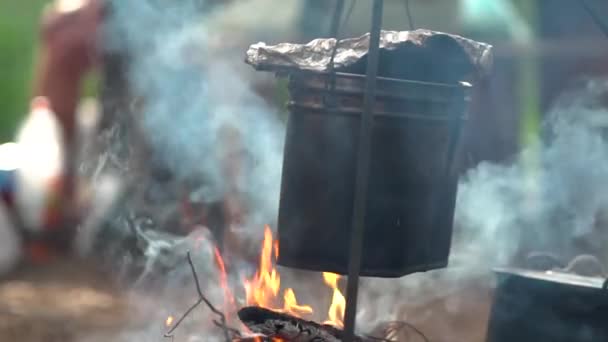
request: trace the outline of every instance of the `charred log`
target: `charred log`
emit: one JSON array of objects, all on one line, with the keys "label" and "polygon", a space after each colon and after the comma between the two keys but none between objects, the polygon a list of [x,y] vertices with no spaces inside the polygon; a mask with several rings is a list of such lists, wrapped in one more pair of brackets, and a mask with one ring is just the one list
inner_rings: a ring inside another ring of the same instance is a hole
[{"label": "charred log", "polygon": [[[239,319],[252,331],[273,338],[296,342],[337,342],[342,341],[343,335],[343,331],[332,326],[305,320],[283,313],[277,312],[263,308],[250,306],[242,308],[238,313]],[[356,341],[365,341],[365,339],[357,336]]]}]

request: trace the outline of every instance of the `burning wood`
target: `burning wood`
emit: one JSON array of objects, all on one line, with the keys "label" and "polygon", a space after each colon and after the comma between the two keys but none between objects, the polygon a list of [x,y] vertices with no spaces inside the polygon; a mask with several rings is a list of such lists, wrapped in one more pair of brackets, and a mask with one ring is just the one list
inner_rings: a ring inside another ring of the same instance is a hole
[{"label": "burning wood", "polygon": [[[338,342],[342,340],[344,334],[342,330],[330,325],[317,323],[312,321],[308,321],[286,314],[258,307],[244,307],[237,313],[242,322],[253,332],[259,334],[253,337],[240,338],[237,342],[243,342],[247,341],[258,342],[268,341],[273,342],[307,342],[311,341],[320,342]],[[356,336],[355,341],[365,342],[378,341],[384,341],[388,342],[397,341],[409,341],[412,336],[408,333],[413,331],[418,338],[422,341],[429,342],[428,337],[414,326],[406,322],[400,321],[381,323],[375,331],[375,335]]]},{"label": "burning wood", "polygon": [[[246,307],[239,310],[238,315],[242,322],[252,331],[263,335],[265,339],[255,338],[251,340],[247,339],[240,339],[239,342],[248,341],[253,341],[262,342],[262,340],[276,342],[280,341],[307,342],[311,341],[320,342],[338,342],[342,340],[344,334],[342,330],[327,324],[319,324],[312,321],[308,321],[286,314],[258,307]],[[381,324],[375,329],[375,335],[355,336],[355,341],[365,342],[378,341],[384,341],[389,342],[410,340],[411,335],[408,333],[413,332],[421,341],[430,342],[425,334],[409,323],[402,321],[394,321]]]},{"label": "burning wood", "polygon": [[[225,295],[223,308],[217,309],[203,293],[189,251],[187,255],[187,260],[193,276],[198,295],[198,300],[180,316],[168,316],[164,323],[168,330],[164,337],[172,337],[179,325],[203,302],[218,318],[212,321],[222,331],[226,342],[340,342],[344,334],[342,330],[345,304],[345,299],[338,286],[339,275],[331,273],[323,273],[324,282],[333,290],[332,302],[328,312],[329,319],[322,324],[300,318],[300,315],[310,315],[314,312],[310,306],[298,304],[294,290],[288,287],[283,293],[283,305],[278,305],[280,289],[280,276],[273,264],[278,253],[278,244],[273,239],[271,229],[266,225],[259,268],[254,277],[245,282],[248,306],[241,308],[237,313],[238,319],[242,322],[244,331],[233,328],[227,314],[235,311],[235,298],[228,285],[223,260],[219,251],[215,248],[214,253],[217,268],[220,273],[220,282]],[[364,342],[379,341],[401,341],[400,332],[405,328],[412,330],[425,341],[427,340],[424,334],[406,322],[389,322],[380,326],[375,330],[377,337],[366,335],[356,337],[356,341]]]},{"label": "burning wood", "polygon": [[[337,342],[342,340],[343,331],[330,325],[328,325],[304,320],[288,314],[277,312],[259,307],[251,307],[242,308],[238,313],[238,317],[251,331],[283,341],[305,342],[308,341]],[[364,341],[362,337],[357,337],[356,341]]]}]

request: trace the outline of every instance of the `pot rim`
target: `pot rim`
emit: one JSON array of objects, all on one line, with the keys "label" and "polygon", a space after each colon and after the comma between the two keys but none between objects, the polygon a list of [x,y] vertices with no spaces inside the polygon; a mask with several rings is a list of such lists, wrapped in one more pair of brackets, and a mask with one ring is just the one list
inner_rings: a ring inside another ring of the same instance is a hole
[{"label": "pot rim", "polygon": [[539,271],[513,267],[498,267],[493,269],[492,271],[500,276],[516,276],[533,280],[556,283],[558,284],[574,286],[583,288],[600,289],[604,289],[608,282],[608,280],[601,277],[596,277],[584,276],[572,273],[569,273],[557,270]]},{"label": "pot rim", "polygon": [[[414,84],[424,86],[433,86],[451,88],[473,88],[472,84],[466,81],[460,81],[457,83],[452,83],[432,82],[398,78],[377,76],[376,79],[380,81],[387,82]],[[300,70],[296,72],[289,72],[288,75],[297,77],[300,76],[334,76],[338,78],[348,78],[362,80],[366,79],[368,75],[362,74],[339,72],[316,71],[312,70]]]}]

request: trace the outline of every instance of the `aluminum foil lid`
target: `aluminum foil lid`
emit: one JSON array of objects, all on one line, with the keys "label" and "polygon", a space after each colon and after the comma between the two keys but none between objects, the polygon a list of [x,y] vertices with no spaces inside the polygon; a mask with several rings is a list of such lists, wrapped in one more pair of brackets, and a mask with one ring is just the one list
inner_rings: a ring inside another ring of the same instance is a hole
[{"label": "aluminum foil lid", "polygon": [[[411,69],[412,66],[427,62],[431,59],[434,67],[441,65],[446,65],[452,68],[457,65],[461,70],[458,81],[467,80],[467,75],[475,74],[483,76],[489,73],[492,65],[492,46],[456,35],[422,29],[411,31],[382,31],[380,49],[381,54],[379,76],[394,77],[400,75],[393,75],[389,72],[382,75],[383,67],[391,58],[403,67],[400,69]],[[306,44],[299,44],[283,43],[271,46],[261,42],[250,46],[246,55],[246,62],[258,70],[277,71],[302,70],[322,72],[330,70],[329,66],[336,39],[332,38],[316,39]],[[358,65],[365,59],[368,52],[369,42],[369,33],[359,37],[341,40],[337,42],[338,46],[334,61],[335,69],[347,72],[365,71]]]}]

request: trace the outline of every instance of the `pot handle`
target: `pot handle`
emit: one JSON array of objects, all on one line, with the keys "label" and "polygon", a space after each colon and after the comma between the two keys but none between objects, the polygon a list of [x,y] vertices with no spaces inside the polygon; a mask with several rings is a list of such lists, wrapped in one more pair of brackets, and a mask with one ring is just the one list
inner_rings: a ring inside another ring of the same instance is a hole
[{"label": "pot handle", "polygon": [[[608,274],[606,271],[605,265],[595,256],[590,254],[581,254],[572,259],[566,266],[562,271],[578,274],[580,272],[576,272],[577,267],[581,266],[581,265],[586,263],[588,265],[592,264],[597,267],[598,275],[604,278],[608,278]],[[608,286],[608,283],[603,285]]]},{"label": "pot handle", "polygon": [[555,269],[562,269],[565,267],[565,263],[556,255],[548,252],[542,252],[534,251],[529,253],[526,257],[524,262],[526,267],[534,270],[541,271],[545,271]]},{"label": "pot handle", "polygon": [[330,37],[335,38],[335,43],[332,49],[330,60],[328,64],[328,72],[329,76],[325,83],[326,92],[323,98],[323,103],[326,108],[334,108],[336,105],[336,100],[334,95],[336,83],[335,66],[335,59],[339,44],[339,40],[338,36],[341,23],[342,16],[344,9],[344,0],[339,0],[336,4],[332,19],[330,30]]}]

